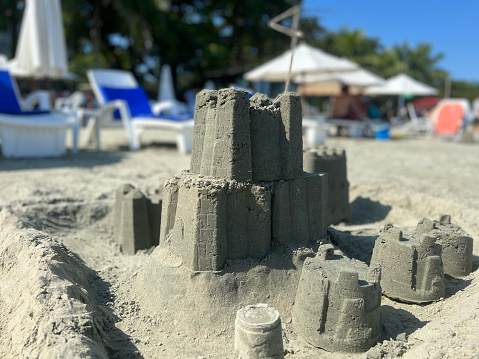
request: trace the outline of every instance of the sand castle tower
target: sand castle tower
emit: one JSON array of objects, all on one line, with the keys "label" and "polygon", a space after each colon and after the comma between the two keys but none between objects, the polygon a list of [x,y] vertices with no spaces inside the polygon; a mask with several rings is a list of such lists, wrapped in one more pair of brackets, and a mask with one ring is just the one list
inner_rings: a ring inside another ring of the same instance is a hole
[{"label": "sand castle tower", "polygon": [[156,196],[148,198],[142,193],[130,184],[123,184],[116,190],[114,212],[114,240],[120,247],[122,252],[128,254],[134,254],[139,250],[147,249],[158,245],[160,228],[161,208],[162,202],[160,198]]},{"label": "sand castle tower", "polygon": [[303,156],[304,170],[311,173],[328,173],[328,199],[327,224],[337,224],[343,221],[349,221],[351,217],[351,211],[349,201],[349,183],[347,179],[346,154],[343,149],[328,148],[323,146],[321,148],[306,151]]},{"label": "sand castle tower", "polygon": [[380,264],[382,269],[381,286],[384,294],[391,298],[414,303],[428,302],[439,300],[445,293],[443,266],[441,257],[442,246],[436,242],[436,238],[428,234],[414,233],[405,238],[400,230],[390,225],[386,225],[376,241],[371,260],[371,264]]},{"label": "sand castle tower", "polygon": [[190,171],[185,171],[171,179],[165,184],[160,239],[160,245],[168,245],[172,252],[182,257],[184,265],[195,271],[219,271],[228,259],[263,258],[275,244],[296,247],[306,246],[326,236],[327,174],[303,174],[302,149],[301,98],[295,93],[285,93],[277,97],[274,103],[265,95],[255,94],[250,100],[246,91],[234,89],[225,89],[217,91],[205,90],[197,94],[195,114],[195,131]]},{"label": "sand castle tower", "polygon": [[423,219],[417,224],[416,232],[431,235],[436,238],[437,242],[442,245],[442,257],[444,273],[454,277],[461,277],[466,276],[472,271],[473,259],[473,239],[459,226],[451,223],[451,217],[448,215],[442,215],[439,221],[432,221],[428,219]]},{"label": "sand castle tower", "polygon": [[339,254],[335,254],[332,244],[321,245],[316,258],[307,258],[303,266],[293,311],[293,325],[296,332],[311,344],[329,351],[356,352],[366,351],[377,342],[381,334],[381,318],[380,314],[381,288],[379,283],[381,271],[379,266],[373,265],[369,267],[361,262],[351,260]]}]

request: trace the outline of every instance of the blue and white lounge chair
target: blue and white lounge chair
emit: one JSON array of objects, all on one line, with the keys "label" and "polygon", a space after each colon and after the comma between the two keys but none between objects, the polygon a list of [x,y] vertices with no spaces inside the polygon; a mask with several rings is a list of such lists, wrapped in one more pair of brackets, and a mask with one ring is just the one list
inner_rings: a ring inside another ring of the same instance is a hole
[{"label": "blue and white lounge chair", "polygon": [[154,128],[177,131],[177,148],[182,153],[191,152],[194,126],[193,115],[188,113],[180,115],[165,115],[160,113],[167,110],[163,104],[150,106],[148,97],[131,72],[121,70],[101,69],[87,71],[88,78],[98,102],[102,106],[96,122],[97,144],[99,140],[99,122],[121,121],[126,132],[131,150],[139,150],[141,132],[147,128]]},{"label": "blue and white lounge chair", "polygon": [[72,152],[76,152],[77,148],[78,120],[75,114],[67,115],[60,113],[51,112],[48,110],[29,110],[19,95],[19,91],[16,82],[10,75],[9,70],[5,67],[0,67],[0,135],[2,155],[6,157],[42,157],[59,156],[65,152],[65,137],[67,128],[72,128],[73,132],[73,145]]}]

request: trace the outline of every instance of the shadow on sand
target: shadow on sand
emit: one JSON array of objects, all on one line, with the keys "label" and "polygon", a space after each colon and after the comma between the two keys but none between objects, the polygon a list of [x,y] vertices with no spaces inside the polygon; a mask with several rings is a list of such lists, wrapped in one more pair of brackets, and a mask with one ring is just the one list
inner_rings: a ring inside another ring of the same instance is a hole
[{"label": "shadow on sand", "polygon": [[103,326],[106,332],[106,337],[102,338],[102,343],[110,358],[130,358],[143,359],[144,357],[140,353],[137,347],[133,343],[131,337],[115,326],[115,323],[121,320],[114,313],[112,309],[106,305],[113,299],[110,291],[111,285],[100,277],[95,271],[91,270],[92,286],[94,287],[95,297],[97,308],[90,308],[90,310],[97,310],[98,306],[106,315],[102,316],[103,322]]},{"label": "shadow on sand", "polygon": [[354,258],[362,261],[369,265],[374,247],[375,246],[375,242],[379,235],[354,235],[347,231],[340,231],[333,228],[329,227],[327,232],[330,238],[332,243],[340,249],[346,256],[350,258]]},{"label": "shadow on sand", "polygon": [[407,337],[418,329],[423,327],[429,322],[425,321],[421,321],[411,313],[405,310],[392,307],[388,305],[381,305],[381,314],[383,326],[382,335],[382,340],[388,340],[397,338],[399,334],[405,333]]},{"label": "shadow on sand", "polygon": [[61,157],[49,158],[0,158],[0,171],[11,171],[29,169],[46,169],[68,167],[78,167],[89,168],[99,166],[105,166],[119,162],[126,156],[121,152],[113,152],[97,151],[81,150],[75,154],[68,152]]},{"label": "shadow on sand", "polygon": [[358,197],[350,204],[351,212],[351,220],[346,224],[350,225],[365,224],[377,222],[382,220],[386,218],[392,207],[388,205],[384,205],[379,202],[370,200],[369,198]]}]

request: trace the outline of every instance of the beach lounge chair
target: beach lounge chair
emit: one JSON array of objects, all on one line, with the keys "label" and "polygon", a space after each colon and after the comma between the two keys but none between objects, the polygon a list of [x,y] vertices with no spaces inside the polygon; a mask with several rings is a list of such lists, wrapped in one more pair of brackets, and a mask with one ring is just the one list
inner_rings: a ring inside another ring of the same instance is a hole
[{"label": "beach lounge chair", "polygon": [[131,72],[121,70],[101,69],[97,69],[86,72],[92,88],[101,108],[97,115],[91,118],[95,123],[97,138],[99,143],[99,126],[121,121],[126,132],[131,150],[138,150],[140,146],[140,135],[146,128],[155,128],[176,131],[177,137],[176,141],[178,150],[182,153],[191,152],[193,135],[193,114],[171,115],[164,114],[168,109],[164,104],[150,105],[148,97],[143,88],[139,85]]},{"label": "beach lounge chair", "polygon": [[455,99],[442,99],[437,105],[433,113],[432,124],[433,129],[432,134],[438,136],[451,137],[459,140],[465,127],[472,121],[472,113],[468,99],[460,98]]},{"label": "beach lounge chair", "polygon": [[432,129],[431,124],[429,119],[425,117],[417,117],[416,111],[414,105],[410,102],[406,106],[410,121],[405,122],[400,124],[396,126],[392,129],[395,136],[403,136],[409,134],[431,134]]},{"label": "beach lounge chair", "polygon": [[49,107],[45,103],[45,92],[40,93],[40,101],[35,100],[35,95],[30,96],[26,102],[20,96],[16,81],[11,76],[6,67],[0,67],[0,138],[3,157],[42,157],[59,156],[65,152],[65,138],[67,129],[71,128],[73,132],[73,144],[72,152],[76,152],[77,148],[78,126],[78,119],[75,113],[67,115],[46,110],[32,110],[28,105],[36,101],[43,108]]}]

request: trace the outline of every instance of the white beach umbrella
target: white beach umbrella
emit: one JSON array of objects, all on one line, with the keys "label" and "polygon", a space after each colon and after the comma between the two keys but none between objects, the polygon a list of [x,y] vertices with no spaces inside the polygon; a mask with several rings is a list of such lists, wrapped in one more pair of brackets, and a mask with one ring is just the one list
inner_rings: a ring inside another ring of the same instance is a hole
[{"label": "white beach umbrella", "polygon": [[434,95],[438,93],[438,90],[425,84],[418,81],[405,74],[400,74],[395,76],[388,79],[383,85],[370,87],[366,90],[366,94],[371,95],[415,95],[419,96],[424,95]]},{"label": "white beach umbrella", "polygon": [[[295,49],[291,72],[291,75],[294,76],[311,73],[320,73],[338,71],[351,71],[357,69],[358,65],[348,60],[331,55],[321,50],[308,45],[304,43],[300,43]],[[281,55],[250,71],[244,74],[244,78],[249,81],[258,81],[281,82],[286,81],[291,59],[291,49]]]},{"label": "white beach umbrella", "polygon": [[61,78],[63,74],[68,68],[66,52],[66,45],[62,18],[62,14],[60,0],[26,0],[25,8],[21,26],[19,38],[14,59],[10,61],[10,70],[13,75],[38,78],[49,78],[54,79]]},{"label": "white beach umbrella", "polygon": [[366,87],[376,85],[381,85],[385,83],[384,79],[362,68],[357,69],[357,70],[345,72],[338,72],[319,74],[308,74],[296,76],[293,80],[297,83],[303,84],[326,83],[336,84],[340,83],[355,87]]},{"label": "white beach umbrella", "polygon": [[173,102],[176,101],[176,97],[173,84],[171,69],[169,65],[166,64],[162,66],[159,88],[158,93],[158,101],[163,102],[169,101]]},{"label": "white beach umbrella", "polygon": [[162,66],[158,95],[158,103],[156,103],[154,108],[156,113],[163,112],[170,115],[177,115],[182,114],[187,112],[188,108],[184,103],[178,101],[175,94],[171,70],[171,67],[166,64]]}]

